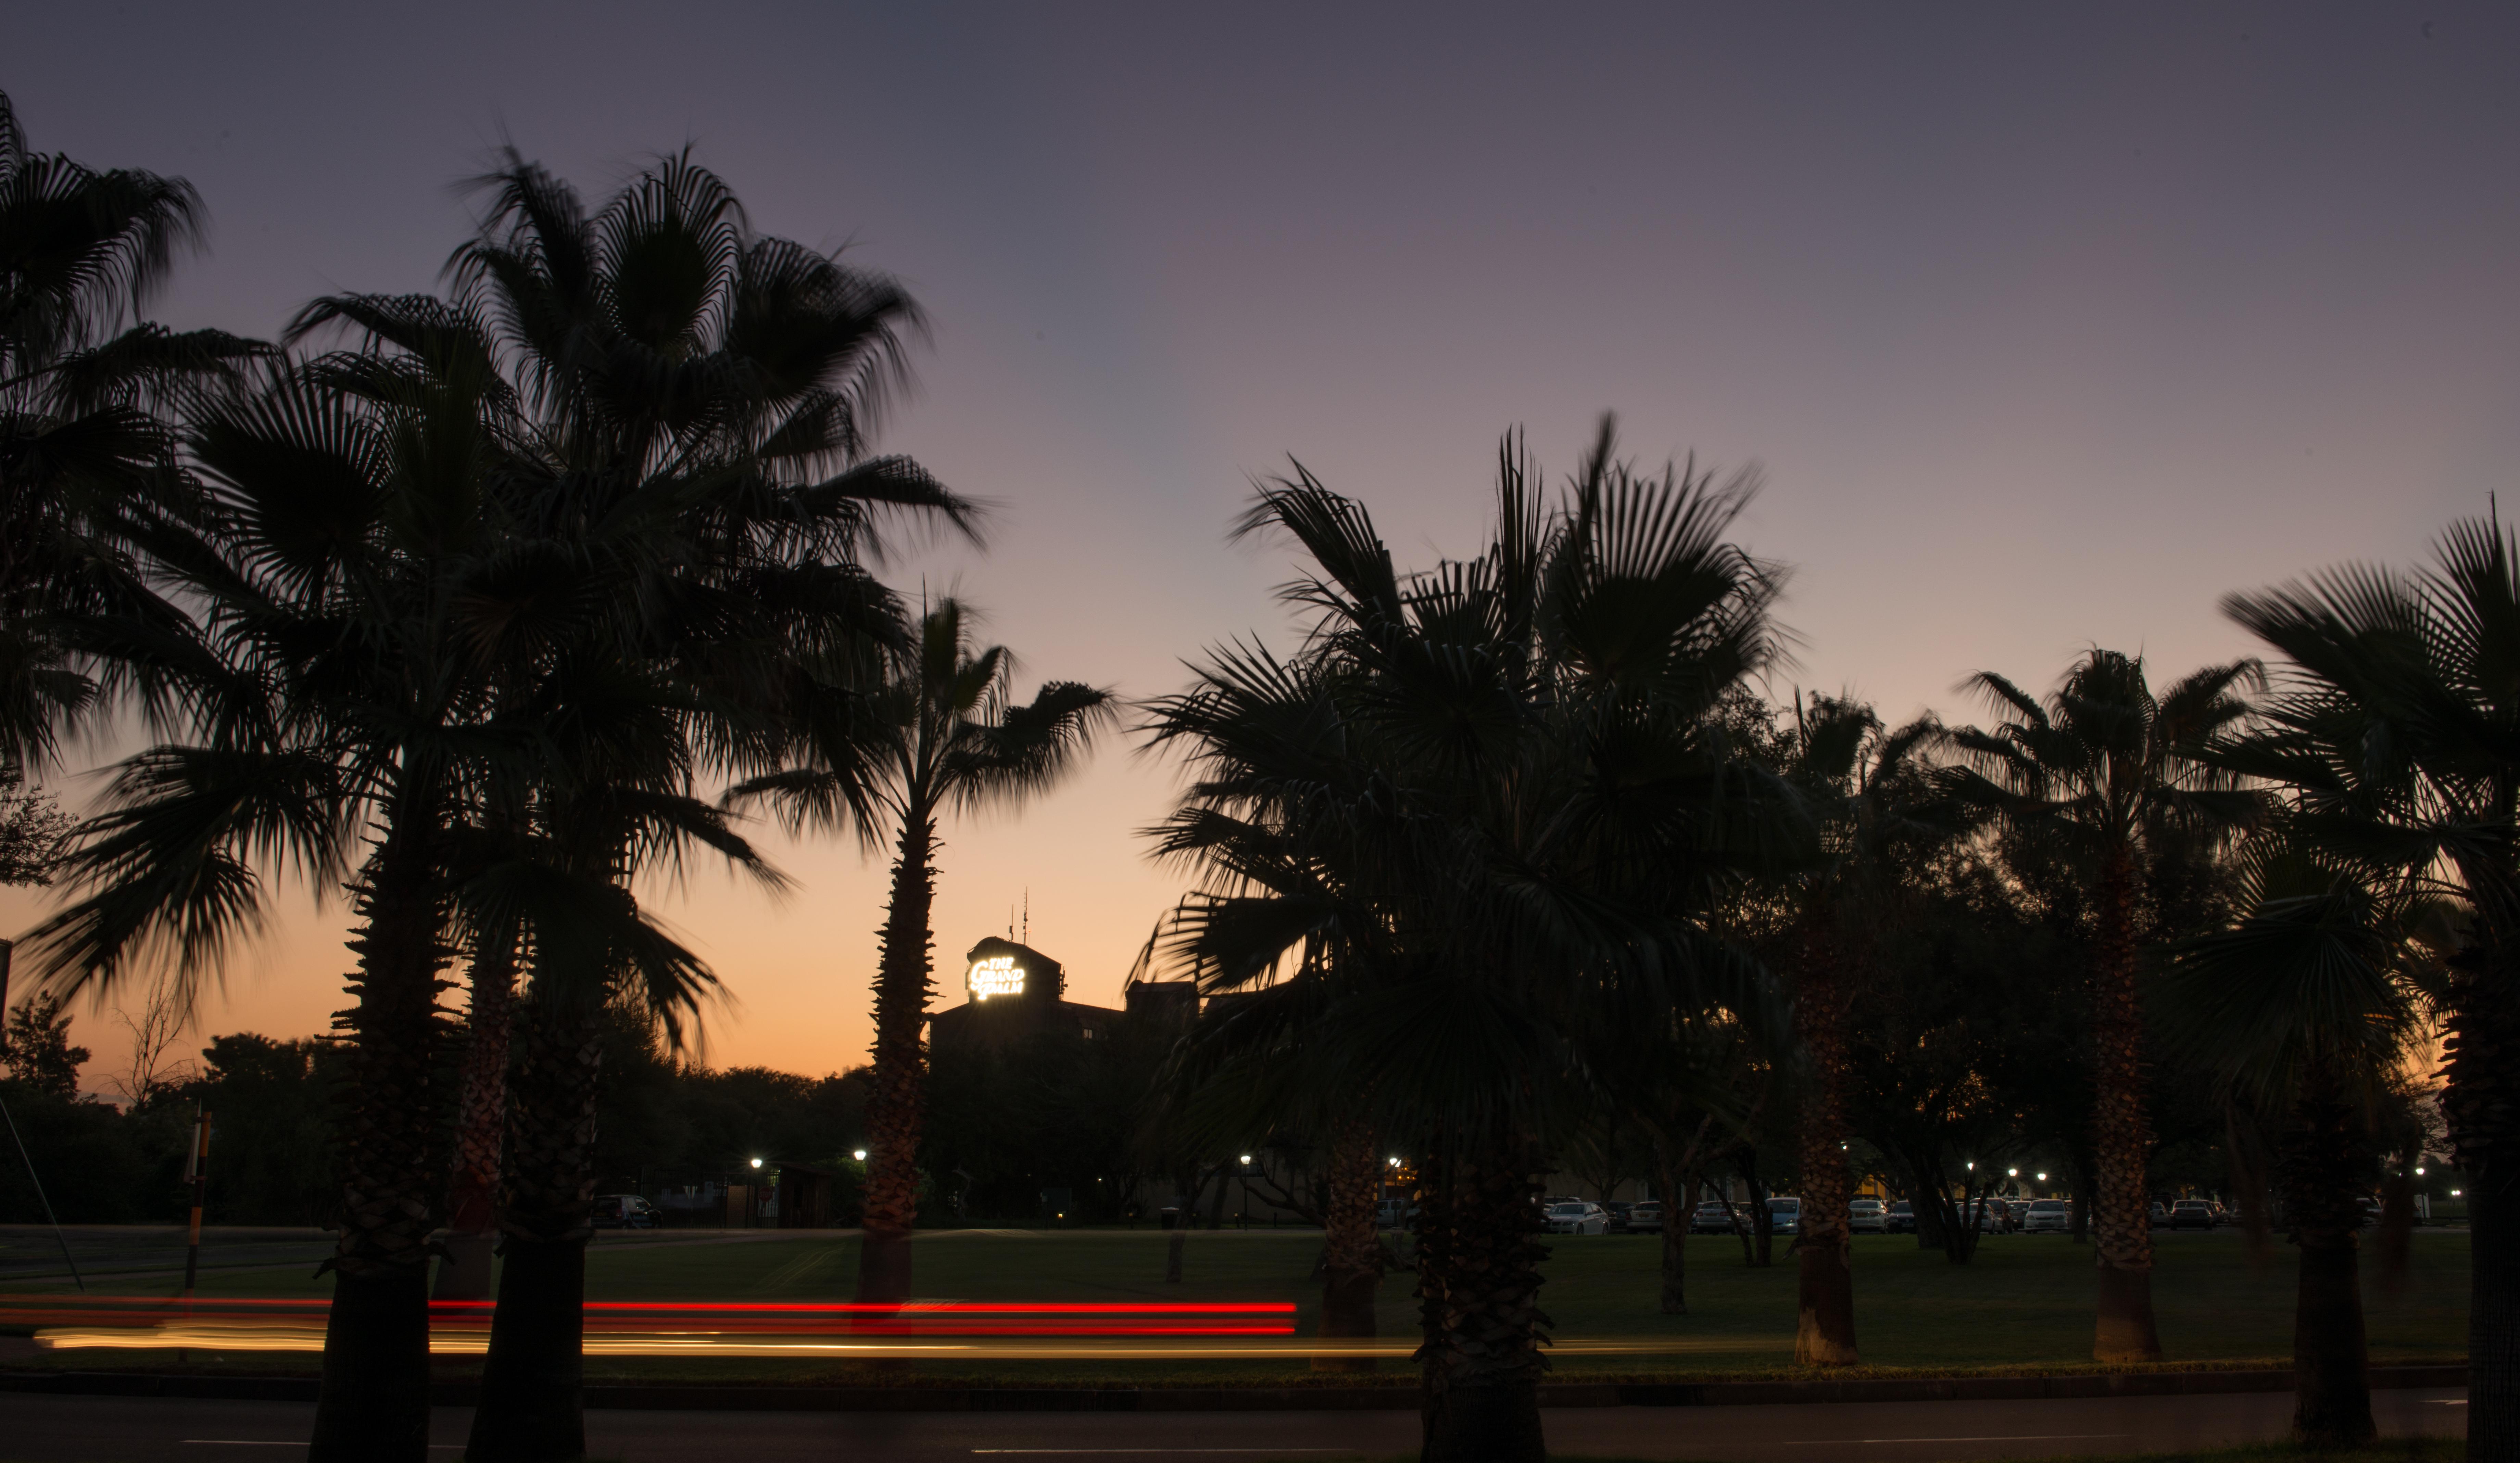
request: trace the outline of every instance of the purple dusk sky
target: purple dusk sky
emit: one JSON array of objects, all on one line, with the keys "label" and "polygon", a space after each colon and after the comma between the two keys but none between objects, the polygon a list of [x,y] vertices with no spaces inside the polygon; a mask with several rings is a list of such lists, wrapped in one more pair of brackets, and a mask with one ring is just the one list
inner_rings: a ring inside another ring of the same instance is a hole
[{"label": "purple dusk sky", "polygon": [[[2505,7],[1055,7],[59,6],[15,2],[0,24],[0,77],[38,148],[191,178],[213,212],[211,252],[184,266],[160,317],[268,335],[316,292],[428,289],[471,216],[455,186],[506,139],[600,196],[649,155],[686,144],[736,186],[761,231],[835,246],[908,281],[933,319],[916,391],[881,439],[1002,508],[989,554],[934,551],[887,566],[899,587],[958,587],[1034,673],[1163,692],[1201,645],[1250,628],[1282,637],[1282,553],[1224,539],[1251,479],[1295,458],[1372,507],[1404,561],[1475,545],[1498,433],[1519,422],[1555,476],[1605,409],[1637,457],[1766,467],[1744,541],[1796,571],[1784,611],[1803,647],[1791,683],[1968,719],[1953,682],[1984,667],[2043,688],[2087,644],[2144,650],[2162,678],[2251,648],[2216,612],[2218,596],[2351,556],[2408,561],[2450,516],[2482,510],[2520,449],[2520,13]],[[1111,745],[1078,780],[1023,815],[951,828],[937,916],[941,999],[960,999],[960,953],[1029,892],[1034,942],[1066,961],[1077,997],[1106,1000],[1176,886],[1135,837],[1172,795],[1172,771]],[[711,1021],[711,1058],[821,1072],[862,1060],[883,866],[846,846],[774,844],[799,891],[782,906],[710,871],[654,897],[726,976],[738,1002]],[[314,1032],[338,1002],[339,912],[297,890],[200,1029]],[[11,894],[0,928],[22,929],[41,904]]]}]

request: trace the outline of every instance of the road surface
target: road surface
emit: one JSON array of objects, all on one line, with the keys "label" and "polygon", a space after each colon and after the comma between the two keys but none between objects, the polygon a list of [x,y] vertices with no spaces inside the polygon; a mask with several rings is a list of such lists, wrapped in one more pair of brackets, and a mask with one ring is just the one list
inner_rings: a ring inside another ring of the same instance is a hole
[{"label": "road surface", "polygon": [[[1413,1412],[1296,1412],[894,1414],[685,1412],[607,1410],[589,1412],[591,1456],[630,1463],[686,1463],[695,1457],[740,1457],[751,1463],[879,1457],[890,1463],[1253,1463],[1415,1452],[1418,1420]],[[2289,1395],[2249,1395],[2104,1399],[1688,1407],[1551,1408],[1543,1414],[1552,1450],[1626,1457],[1840,1463],[1854,1450],[1888,1463],[2075,1453],[2125,1453],[2234,1444],[2281,1438],[2289,1420]],[[0,1455],[16,1463],[102,1463],[284,1459],[302,1450],[313,1409],[307,1404],[18,1395],[7,1396]],[[2464,1397],[2460,1392],[2399,1390],[2374,1394],[2382,1430],[2391,1435],[2464,1433]],[[434,1420],[435,1454],[457,1457],[470,1416],[466,1409],[440,1408]]]}]

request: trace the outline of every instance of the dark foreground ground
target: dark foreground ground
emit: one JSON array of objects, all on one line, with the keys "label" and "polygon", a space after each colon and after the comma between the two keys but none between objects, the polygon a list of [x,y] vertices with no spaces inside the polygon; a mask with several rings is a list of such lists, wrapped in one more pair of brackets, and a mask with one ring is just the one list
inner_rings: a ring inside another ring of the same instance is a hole
[{"label": "dark foreground ground", "polygon": [[[1837,1463],[1857,1450],[1883,1463],[1951,1459],[2149,1453],[2214,1448],[2281,1439],[2292,1400],[2282,1394],[2117,1399],[1725,1407],[1552,1409],[1544,1414],[1552,1452],[1601,1457]],[[1201,1460],[1326,1460],[1415,1452],[1418,1420],[1412,1413],[897,1414],[704,1413],[604,1410],[589,1413],[592,1455],[633,1463],[723,1457],[765,1463],[866,1456],[900,1463],[1036,1458],[1048,1463],[1197,1463]],[[11,1463],[152,1463],[171,1459],[284,1459],[303,1448],[313,1414],[311,1405],[10,1395],[0,1457]],[[2463,1434],[2464,1395],[2446,1391],[2390,1391],[2374,1396],[2383,1430],[2393,1438]],[[435,1415],[437,1456],[458,1457],[470,1412],[447,1408]]]}]

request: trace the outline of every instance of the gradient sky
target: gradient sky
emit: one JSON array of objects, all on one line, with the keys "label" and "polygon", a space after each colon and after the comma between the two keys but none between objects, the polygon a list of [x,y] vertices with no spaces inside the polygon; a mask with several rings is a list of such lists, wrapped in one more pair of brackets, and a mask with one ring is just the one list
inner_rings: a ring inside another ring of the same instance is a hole
[{"label": "gradient sky", "polygon": [[[2216,598],[2351,556],[2408,560],[2449,517],[2482,510],[2520,450],[2520,12],[2507,7],[945,7],[435,5],[385,16],[350,8],[7,4],[0,77],[38,148],[190,177],[213,211],[212,252],[185,266],[160,317],[267,334],[318,291],[428,289],[471,216],[454,187],[506,139],[599,196],[653,153],[690,144],[737,188],[761,231],[836,246],[908,282],[932,317],[933,338],[881,441],[998,505],[991,553],[912,552],[886,567],[898,587],[956,587],[1039,675],[1162,693],[1204,643],[1252,628],[1282,637],[1282,552],[1224,539],[1251,481],[1295,458],[1370,504],[1404,561],[1476,545],[1498,432],[1520,422],[1555,476],[1605,409],[1636,457],[1766,466],[1742,538],[1796,570],[1784,616],[1802,638],[1793,683],[1969,718],[1952,684],[1980,667],[2043,687],[2089,643],[2145,651],[2161,678],[2247,650]],[[936,914],[944,1002],[960,999],[959,954],[1029,894],[1033,943],[1066,962],[1073,997],[1107,1001],[1177,882],[1145,863],[1137,832],[1167,807],[1174,775],[1115,742],[1075,781],[1022,815],[950,828]],[[725,977],[734,1001],[709,1021],[709,1059],[821,1073],[864,1061],[883,862],[770,837],[797,891],[776,903],[708,869],[653,899]],[[292,888],[198,1029],[306,1034],[340,1004],[339,909]],[[93,1015],[91,1086],[122,1056]],[[22,929],[41,902],[11,891],[0,928]]]}]

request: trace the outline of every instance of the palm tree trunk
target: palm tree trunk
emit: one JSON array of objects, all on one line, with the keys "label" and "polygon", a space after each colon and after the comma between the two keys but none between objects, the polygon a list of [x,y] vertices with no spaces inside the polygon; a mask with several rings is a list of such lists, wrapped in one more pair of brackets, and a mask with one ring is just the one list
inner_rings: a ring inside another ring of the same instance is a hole
[{"label": "palm tree trunk", "polygon": [[2388,1166],[2381,1187],[2382,1207],[2374,1236],[2380,1293],[2394,1300],[2403,1295],[2410,1276],[2412,1232],[2415,1219],[2415,1182],[2409,1170],[2416,1155],[2404,1155]]},{"label": "palm tree trunk", "polygon": [[513,945],[498,945],[477,955],[470,974],[469,1029],[458,1108],[454,1170],[450,1183],[448,1227],[432,1299],[439,1301],[479,1302],[491,1298],[497,1193],[505,1124],[506,1087],[511,1044],[511,1006],[517,955]]},{"label": "palm tree trunk", "polygon": [[1694,1205],[1695,1184],[1691,1176],[1662,1154],[1664,1146],[1658,1139],[1657,1148],[1664,1161],[1658,1165],[1657,1183],[1663,1202],[1663,1223],[1660,1239],[1660,1277],[1659,1311],[1668,1315],[1687,1314],[1686,1276],[1686,1242]]},{"label": "palm tree trunk", "polygon": [[2236,1103],[2226,1102],[2226,1147],[2244,1250],[2253,1269],[2264,1269],[2272,1261],[2272,1218],[2265,1157],[2255,1118],[2244,1114]]},{"label": "palm tree trunk", "polygon": [[579,1002],[529,1001],[523,1024],[524,1054],[509,1108],[507,1163],[500,1219],[504,1257],[480,1394],[465,1456],[476,1463],[548,1463],[584,1456],[582,1332],[586,1249],[590,1236],[602,1044],[595,1011]]},{"label": "palm tree trunk", "polygon": [[353,1006],[335,1021],[350,1035],[339,1128],[343,1180],[340,1237],[329,1265],[336,1273],[309,1459],[316,1463],[338,1460],[422,1460],[428,1456],[429,1367],[428,1245],[443,1189],[437,1050],[445,1033],[437,1004],[444,959],[444,909],[433,853],[434,818],[398,807],[355,895],[363,925],[349,945],[359,955]]},{"label": "palm tree trunk", "polygon": [[2279,1161],[2288,1221],[2300,1253],[2294,1348],[2296,1401],[2294,1440],[2315,1448],[2364,1445],[2376,1437],[2370,1400],[2365,1325],[2359,1277],[2359,1231],[2362,1218],[2360,1176],[2365,1164],[2361,1129],[2331,1069],[2315,1061],[2308,1071]]},{"label": "palm tree trunk", "polygon": [[2496,940],[2462,953],[2453,962],[2451,1035],[2447,1041],[2443,1107],[2455,1161],[2465,1173],[2471,1254],[2467,1458],[2473,1463],[2520,1463],[2520,971]]},{"label": "palm tree trunk", "polygon": [[1813,1065],[1814,1079],[1799,1130],[1802,1200],[1797,1238],[1799,1308],[1795,1362],[1802,1365],[1838,1366],[1858,1364],[1851,1270],[1850,1191],[1843,1141],[1849,1060],[1846,1002],[1835,952],[1818,922],[1803,941],[1794,1014]]},{"label": "palm tree trunk", "polygon": [[2147,1111],[2134,922],[2135,873],[2131,855],[2122,849],[2112,852],[2100,875],[2093,986],[2095,1189],[2091,1217],[2099,1283],[2093,1356],[2103,1362],[2151,1362],[2162,1357],[2151,1289],[2152,1267],[2148,1175],[2151,1139]]},{"label": "palm tree trunk", "polygon": [[1517,1144],[1492,1142],[1462,1156],[1448,1150],[1429,1159],[1430,1180],[1420,1187],[1417,1247],[1421,1318],[1422,1426],[1421,1463],[1544,1463],[1547,1455],[1538,1404],[1538,1381],[1547,1364],[1539,1349],[1549,1321],[1536,1306],[1547,1248],[1534,1241],[1540,1189],[1531,1173],[1538,1165],[1516,1159]]},{"label": "palm tree trunk", "polygon": [[932,986],[930,918],[934,888],[935,820],[932,812],[915,802],[905,812],[881,944],[876,1001],[875,1086],[869,1107],[870,1150],[862,1257],[856,1298],[860,1304],[900,1305],[912,1299],[912,1242],[919,1207],[918,1152],[922,1133],[925,1057],[922,1040],[925,1010]]},{"label": "palm tree trunk", "polygon": [[[1325,1218],[1326,1256],[1320,1336],[1354,1341],[1372,1340],[1376,1334],[1374,1303],[1385,1257],[1375,1225],[1381,1171],[1372,1128],[1359,1119],[1338,1125],[1330,1147],[1328,1202]],[[1315,1371],[1369,1372],[1376,1369],[1372,1356],[1314,1356]]]}]

